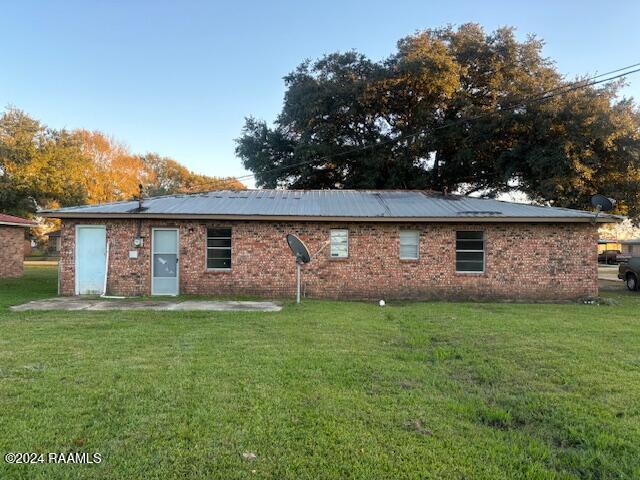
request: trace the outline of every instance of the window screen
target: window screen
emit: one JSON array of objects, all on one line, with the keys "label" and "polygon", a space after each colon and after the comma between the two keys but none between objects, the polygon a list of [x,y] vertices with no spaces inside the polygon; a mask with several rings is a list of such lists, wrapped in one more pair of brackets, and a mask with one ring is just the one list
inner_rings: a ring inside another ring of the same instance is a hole
[{"label": "window screen", "polygon": [[456,272],[475,272],[480,273],[484,272],[484,232],[480,231],[458,231],[456,234]]},{"label": "window screen", "polygon": [[336,258],[348,258],[348,230],[331,230],[330,235],[330,253],[331,257]]},{"label": "window screen", "polygon": [[400,259],[418,259],[419,253],[419,231],[400,231]]},{"label": "window screen", "polygon": [[231,228],[207,228],[207,269],[231,269]]}]

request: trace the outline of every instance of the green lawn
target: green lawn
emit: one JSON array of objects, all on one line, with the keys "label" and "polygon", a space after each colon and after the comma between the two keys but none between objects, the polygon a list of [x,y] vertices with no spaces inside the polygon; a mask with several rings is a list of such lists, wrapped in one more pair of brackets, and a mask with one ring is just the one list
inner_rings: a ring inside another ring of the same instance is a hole
[{"label": "green lawn", "polygon": [[[55,294],[55,267],[29,267],[23,280],[0,281],[0,452],[100,452],[104,460],[98,465],[9,465],[0,460],[0,478],[159,478],[262,478],[285,479],[348,478],[384,479],[399,478],[511,479],[516,478],[640,478],[640,294],[607,293],[617,305],[520,305],[489,303],[407,303],[381,308],[371,303],[308,301],[299,306],[288,303],[280,313],[77,312],[9,312],[8,305]],[[242,457],[249,451],[257,456],[253,461]]]}]

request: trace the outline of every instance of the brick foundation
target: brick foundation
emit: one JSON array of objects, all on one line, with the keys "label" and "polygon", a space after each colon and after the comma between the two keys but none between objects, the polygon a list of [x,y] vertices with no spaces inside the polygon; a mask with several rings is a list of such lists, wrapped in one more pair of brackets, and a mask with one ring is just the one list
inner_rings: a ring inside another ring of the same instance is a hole
[{"label": "brick foundation", "polygon": [[[64,221],[62,229],[60,281],[62,295],[75,294],[74,265],[74,238],[76,224],[106,224],[110,253],[108,288],[109,294],[133,296],[150,294],[151,274],[151,228],[156,227],[179,227],[180,249],[180,293],[215,295],[255,295],[274,298],[295,296],[295,262],[284,238],[287,233],[297,233],[314,254],[328,240],[330,228],[347,228],[349,232],[349,259],[330,259],[328,246],[309,264],[303,267],[303,295],[314,298],[483,298],[553,300],[570,299],[597,294],[597,227],[589,223],[543,224],[509,223],[452,224],[330,223],[306,222],[286,223],[247,221],[223,222],[128,220]],[[485,230],[485,274],[455,273],[455,239],[457,230]],[[232,228],[232,268],[229,272],[206,270],[206,225]],[[418,260],[399,260],[399,229],[420,230],[420,254]],[[139,227],[144,242],[135,260],[128,257]]]},{"label": "brick foundation", "polygon": [[0,278],[13,278],[23,276],[24,251],[25,239],[24,227],[16,226],[0,225]]}]

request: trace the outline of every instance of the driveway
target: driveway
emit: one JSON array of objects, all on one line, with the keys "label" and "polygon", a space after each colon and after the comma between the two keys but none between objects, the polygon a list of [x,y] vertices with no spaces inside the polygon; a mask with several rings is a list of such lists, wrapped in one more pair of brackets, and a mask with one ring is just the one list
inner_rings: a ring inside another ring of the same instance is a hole
[{"label": "driveway", "polygon": [[620,281],[617,276],[618,272],[618,265],[598,265],[598,280]]}]

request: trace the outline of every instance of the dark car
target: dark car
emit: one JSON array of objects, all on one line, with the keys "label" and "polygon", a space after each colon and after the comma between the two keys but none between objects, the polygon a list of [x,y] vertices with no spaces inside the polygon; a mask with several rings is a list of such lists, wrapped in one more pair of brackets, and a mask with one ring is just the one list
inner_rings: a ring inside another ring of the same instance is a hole
[{"label": "dark car", "polygon": [[627,288],[631,291],[637,291],[639,287],[640,273],[640,257],[631,257],[628,262],[620,264],[619,269],[618,276],[621,280],[625,281]]},{"label": "dark car", "polygon": [[598,254],[598,263],[605,263],[609,265],[614,265],[620,261],[618,257],[622,253],[618,250],[606,250]]}]

